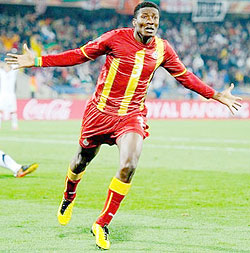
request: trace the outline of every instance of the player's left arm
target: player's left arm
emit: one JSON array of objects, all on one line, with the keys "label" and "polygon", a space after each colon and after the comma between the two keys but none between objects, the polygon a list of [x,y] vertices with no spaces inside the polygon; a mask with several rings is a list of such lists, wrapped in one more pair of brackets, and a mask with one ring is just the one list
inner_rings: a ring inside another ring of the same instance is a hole
[{"label": "player's left arm", "polygon": [[238,102],[242,100],[242,98],[241,97],[233,96],[231,93],[234,87],[234,85],[235,84],[231,83],[230,87],[229,87],[221,92],[215,92],[215,93],[212,98],[227,106],[231,112],[233,114],[234,114],[234,110],[238,111],[238,110],[241,106],[242,105]]},{"label": "player's left arm", "polygon": [[238,101],[242,100],[240,97],[232,96],[231,92],[235,86],[233,84],[228,88],[221,92],[218,92],[211,87],[206,84],[202,81],[194,74],[186,69],[184,65],[180,60],[178,56],[174,50],[166,40],[165,42],[165,53],[164,60],[162,66],[179,82],[185,87],[196,92],[197,93],[208,99],[212,98],[213,99],[218,101],[228,107],[232,114],[234,114],[234,110],[238,110],[241,105]]}]

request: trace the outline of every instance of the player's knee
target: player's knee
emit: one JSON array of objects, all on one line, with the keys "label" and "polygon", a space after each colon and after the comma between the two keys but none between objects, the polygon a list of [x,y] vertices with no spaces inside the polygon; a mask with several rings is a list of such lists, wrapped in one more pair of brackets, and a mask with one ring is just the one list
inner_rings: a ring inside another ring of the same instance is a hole
[{"label": "player's knee", "polygon": [[136,169],[137,162],[133,160],[129,160],[131,161],[128,161],[123,164],[121,164],[121,167],[119,172],[119,176],[121,180],[122,181],[126,183],[129,183],[131,181]]},{"label": "player's knee", "polygon": [[86,158],[82,158],[77,165],[77,167],[81,168],[81,171],[84,171],[86,167],[89,163],[89,162]]},{"label": "player's knee", "polygon": [[77,154],[77,156],[73,158],[72,162],[71,163],[71,167],[72,171],[76,174],[83,172],[86,168],[86,167],[88,164],[89,163],[87,159],[80,154]]},{"label": "player's knee", "polygon": [[87,166],[96,155],[98,153],[99,147],[94,148],[90,149],[83,149],[81,146],[78,150],[77,154],[76,154],[71,163],[71,168],[73,172],[77,174],[80,173],[85,170]]}]

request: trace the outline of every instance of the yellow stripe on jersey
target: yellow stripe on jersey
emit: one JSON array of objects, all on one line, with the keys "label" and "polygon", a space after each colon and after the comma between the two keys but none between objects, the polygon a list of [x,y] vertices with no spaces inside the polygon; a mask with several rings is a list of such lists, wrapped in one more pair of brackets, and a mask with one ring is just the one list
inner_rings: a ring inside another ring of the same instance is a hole
[{"label": "yellow stripe on jersey", "polygon": [[[164,45],[163,40],[157,37],[155,37],[156,47],[157,59],[156,64],[154,70],[150,76],[147,86],[148,89],[148,87],[150,82],[156,69],[158,68],[163,61],[164,57]],[[141,103],[140,108],[140,110],[143,110],[144,107],[144,103],[147,92],[147,90],[146,90],[144,98]]]},{"label": "yellow stripe on jersey", "polygon": [[164,45],[163,40],[157,37],[155,37],[156,44],[157,60],[156,65],[154,70],[156,70],[160,65],[163,61],[164,57]]},{"label": "yellow stripe on jersey", "polygon": [[81,50],[85,57],[86,57],[91,60],[95,60],[94,59],[90,57],[85,53],[84,48],[87,46],[85,45],[79,48],[81,49]]},{"label": "yellow stripe on jersey", "polygon": [[187,71],[186,67],[183,72],[173,75],[171,76],[176,77],[177,77],[182,75],[186,73]]},{"label": "yellow stripe on jersey", "polygon": [[121,105],[118,111],[118,115],[120,115],[121,116],[126,114],[128,109],[129,104],[134,94],[136,88],[138,84],[143,68],[145,52],[145,49],[144,49],[137,52],[135,58],[135,63],[133,68],[132,73],[129,80],[128,85],[125,92],[124,97],[121,103]]},{"label": "yellow stripe on jersey", "polygon": [[100,100],[98,103],[97,108],[101,111],[103,111],[106,104],[107,99],[111,90],[113,83],[114,80],[119,66],[120,59],[118,58],[114,58],[112,61],[107,77],[104,84],[103,90],[101,95]]}]

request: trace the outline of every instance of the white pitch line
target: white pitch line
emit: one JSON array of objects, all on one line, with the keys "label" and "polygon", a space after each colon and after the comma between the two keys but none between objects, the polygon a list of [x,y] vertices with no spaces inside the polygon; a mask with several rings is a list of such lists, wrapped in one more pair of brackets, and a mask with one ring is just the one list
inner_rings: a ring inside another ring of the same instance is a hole
[{"label": "white pitch line", "polygon": [[148,137],[154,140],[166,140],[173,141],[188,142],[192,142],[209,143],[225,143],[242,144],[250,144],[250,140],[246,140],[228,139],[204,138],[200,138],[194,137],[196,138],[182,137],[165,137],[152,136]]},{"label": "white pitch line", "polygon": [[[171,145],[153,144],[145,143],[144,146],[146,148],[159,148],[170,149],[185,150],[189,150],[210,151],[214,151],[235,152],[246,152],[250,153],[250,148],[242,148],[228,147],[224,147],[200,146],[180,145]],[[67,140],[49,139],[43,139],[19,137],[0,137],[0,141],[9,141],[13,142],[30,143],[51,144],[64,144],[77,145],[78,143],[77,138],[75,141],[71,140]]]},{"label": "white pitch line", "polygon": [[31,143],[38,143],[43,144],[41,143],[50,144],[70,144],[74,145],[78,143],[76,137],[76,140],[72,141],[73,140],[68,140],[50,139],[41,139],[29,138],[23,137],[25,138],[17,137],[0,137],[0,140],[7,141],[17,142],[26,143],[24,142]]},{"label": "white pitch line", "polygon": [[166,145],[158,144],[160,145],[152,144],[147,144],[143,146],[145,147],[156,148],[174,149],[181,150],[191,150],[208,151],[218,151],[235,152],[249,152],[250,154],[250,148],[243,148],[225,147],[220,147],[202,146],[194,146],[186,145],[188,146],[180,145]]}]

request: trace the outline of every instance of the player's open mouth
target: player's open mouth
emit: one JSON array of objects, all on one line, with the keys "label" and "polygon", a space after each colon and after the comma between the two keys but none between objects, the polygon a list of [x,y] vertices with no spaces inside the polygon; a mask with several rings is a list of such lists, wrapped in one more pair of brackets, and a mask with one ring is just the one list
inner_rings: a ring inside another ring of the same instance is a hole
[{"label": "player's open mouth", "polygon": [[145,30],[148,32],[154,32],[154,28],[150,27],[146,27]]}]

